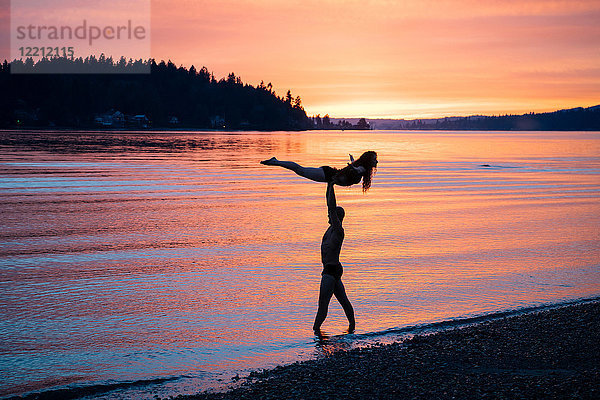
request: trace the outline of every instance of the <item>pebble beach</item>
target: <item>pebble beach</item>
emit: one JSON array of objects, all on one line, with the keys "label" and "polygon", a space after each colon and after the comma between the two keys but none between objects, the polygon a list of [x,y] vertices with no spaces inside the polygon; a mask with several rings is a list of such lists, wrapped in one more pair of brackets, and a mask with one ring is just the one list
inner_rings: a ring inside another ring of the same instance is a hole
[{"label": "pebble beach", "polygon": [[460,399],[600,399],[600,302],[594,301],[494,320],[426,335],[415,336],[401,342],[336,352],[322,358],[253,373],[242,379],[243,383],[227,392],[217,393],[203,393],[192,396],[178,396],[181,399]]}]

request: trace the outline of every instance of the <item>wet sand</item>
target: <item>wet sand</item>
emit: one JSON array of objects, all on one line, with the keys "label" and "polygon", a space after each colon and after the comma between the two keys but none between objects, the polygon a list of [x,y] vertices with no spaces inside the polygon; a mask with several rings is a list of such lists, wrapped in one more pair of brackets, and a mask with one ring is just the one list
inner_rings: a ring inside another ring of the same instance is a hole
[{"label": "wet sand", "polygon": [[183,399],[453,399],[600,399],[600,302],[573,305],[481,323],[476,325],[411,338],[400,343],[337,352],[325,358],[298,363],[250,375],[241,386],[225,393],[204,393],[193,396],[179,396]]}]

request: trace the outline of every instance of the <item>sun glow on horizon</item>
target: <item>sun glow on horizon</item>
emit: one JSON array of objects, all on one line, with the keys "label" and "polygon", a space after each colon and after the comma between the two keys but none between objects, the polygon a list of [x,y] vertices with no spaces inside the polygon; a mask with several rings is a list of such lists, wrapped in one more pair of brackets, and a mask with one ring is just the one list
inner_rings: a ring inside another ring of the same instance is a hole
[{"label": "sun glow on horizon", "polygon": [[[551,112],[559,110],[580,107],[589,107],[598,105],[600,101],[595,103],[583,104],[581,102],[554,104],[550,102],[546,104],[539,103],[534,106],[527,104],[507,104],[476,102],[470,103],[417,103],[413,104],[403,103],[372,102],[368,104],[361,103],[353,104],[349,103],[339,104],[326,104],[313,108],[305,107],[307,115],[311,116],[328,114],[331,118],[342,119],[352,119],[364,117],[368,119],[403,119],[407,120],[452,117],[462,117],[478,115],[492,116],[503,115],[518,115],[531,112],[540,113]],[[319,112],[322,109],[329,110],[325,113]]]}]

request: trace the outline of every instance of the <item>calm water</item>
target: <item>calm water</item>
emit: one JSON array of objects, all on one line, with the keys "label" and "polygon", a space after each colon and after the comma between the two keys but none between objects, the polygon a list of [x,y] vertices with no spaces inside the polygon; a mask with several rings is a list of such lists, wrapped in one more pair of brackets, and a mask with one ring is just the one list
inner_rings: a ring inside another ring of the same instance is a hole
[{"label": "calm water", "polygon": [[[346,208],[346,238],[341,256],[347,293],[357,311],[357,335],[468,316],[600,295],[600,133],[596,132],[369,132],[108,134],[104,133],[0,133],[0,376],[0,395],[60,387],[165,378],[177,379],[125,393],[141,397],[195,392],[233,371],[269,366],[330,351],[326,344],[316,342],[311,331],[320,279],[320,239],[327,226],[324,184],[309,182],[282,168],[261,166],[257,161],[273,156],[313,166],[344,166],[349,152],[356,156],[368,149],[379,152],[380,165],[371,190],[363,195],[359,186],[338,189],[338,203]],[[331,335],[340,335],[347,324],[340,306],[333,301],[323,329]],[[340,342],[352,342],[351,334]]]}]

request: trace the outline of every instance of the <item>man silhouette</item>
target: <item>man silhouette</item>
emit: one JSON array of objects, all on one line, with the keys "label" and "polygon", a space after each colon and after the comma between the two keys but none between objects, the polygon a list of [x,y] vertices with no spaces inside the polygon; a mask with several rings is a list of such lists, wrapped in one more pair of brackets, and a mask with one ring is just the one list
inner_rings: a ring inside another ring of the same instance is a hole
[{"label": "man silhouette", "polygon": [[326,196],[329,222],[329,226],[323,237],[321,247],[321,254],[323,266],[320,288],[318,309],[313,328],[315,332],[320,333],[320,328],[327,315],[330,298],[334,295],[343,308],[349,323],[348,332],[352,333],[355,329],[354,309],[347,297],[344,286],[341,279],[343,272],[343,268],[339,260],[339,256],[344,238],[344,230],[342,226],[342,221],[345,215],[344,208],[336,206],[336,201],[333,182],[328,182]]}]

